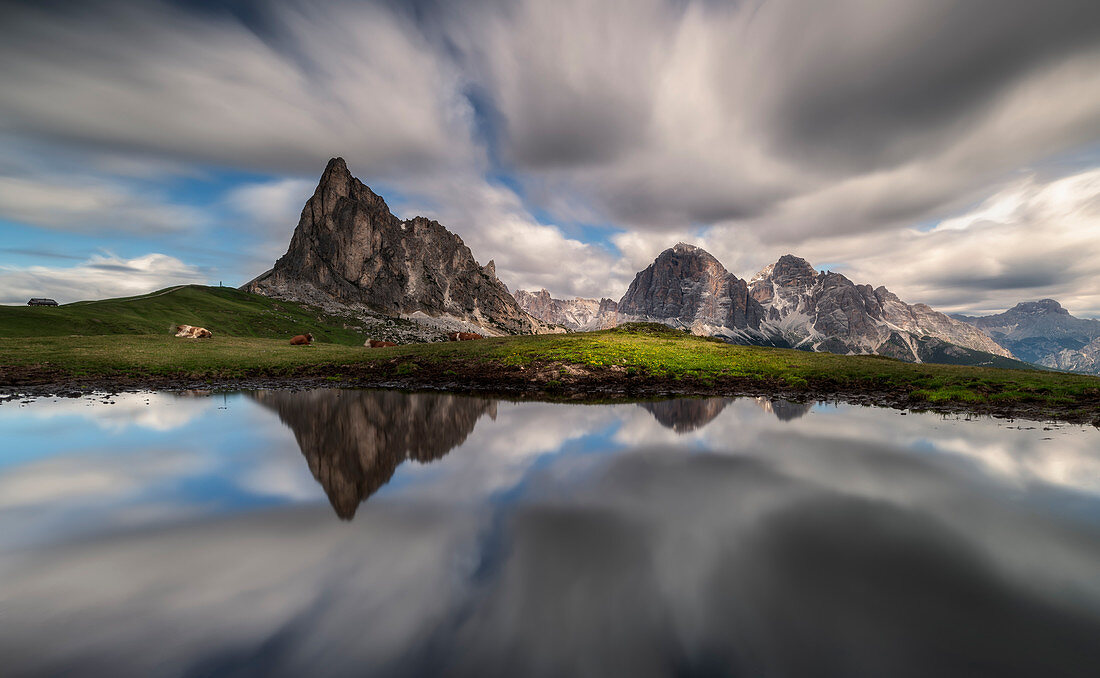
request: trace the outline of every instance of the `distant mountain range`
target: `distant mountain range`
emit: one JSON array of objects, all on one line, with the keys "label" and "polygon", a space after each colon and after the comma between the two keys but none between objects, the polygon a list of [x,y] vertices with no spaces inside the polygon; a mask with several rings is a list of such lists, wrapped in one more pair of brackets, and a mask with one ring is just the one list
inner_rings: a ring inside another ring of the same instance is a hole
[{"label": "distant mountain range", "polygon": [[537,318],[549,323],[557,324],[576,331],[591,331],[610,328],[617,324],[616,317],[618,302],[608,299],[586,299],[582,298],[567,300],[552,299],[548,290],[544,289],[537,292],[528,292],[520,289],[513,294],[522,309]]},{"label": "distant mountain range", "polygon": [[849,354],[877,354],[907,361],[1020,367],[1017,358],[1050,368],[1100,372],[1100,321],[1075,319],[1051,299],[1021,304],[1006,313],[982,318],[950,317],[923,304],[907,304],[884,287],[857,284],[837,272],[819,272],[806,260],[787,254],[746,281],[732,274],[708,251],[683,242],[665,251],[636,276],[621,299],[553,299],[547,290],[511,292],[497,277],[494,262],[481,266],[460,238],[435,221],[419,217],[403,221],[391,213],[384,200],[353,176],[341,158],[331,159],[313,195],[306,202],[286,253],[267,271],[241,288],[246,291],[320,306],[330,312],[369,312],[404,318],[425,327],[472,330],[488,334],[522,334],[606,329],[631,320],[657,322],[732,342]]},{"label": "distant mountain range", "polygon": [[[787,254],[746,282],[729,272],[715,257],[699,247],[681,243],[661,253],[650,266],[637,274],[621,301],[579,299],[567,301],[552,299],[545,290],[533,294],[522,290],[514,293],[521,306],[534,316],[575,329],[606,327],[629,321],[661,322],[699,334],[719,337],[731,342],[853,354],[878,354],[913,362],[943,362],[961,364],[1019,366],[1011,352],[974,327],[944,315],[923,304],[908,305],[884,287],[855,284],[841,274],[816,271],[806,260]],[[583,324],[570,323],[573,316],[583,316]],[[597,306],[604,309],[593,316],[590,311]]]},{"label": "distant mountain range", "polygon": [[980,317],[953,315],[954,318],[979,328],[1021,360],[1055,369],[1100,374],[1100,320],[1075,318],[1054,299],[1019,303],[1004,313]]}]

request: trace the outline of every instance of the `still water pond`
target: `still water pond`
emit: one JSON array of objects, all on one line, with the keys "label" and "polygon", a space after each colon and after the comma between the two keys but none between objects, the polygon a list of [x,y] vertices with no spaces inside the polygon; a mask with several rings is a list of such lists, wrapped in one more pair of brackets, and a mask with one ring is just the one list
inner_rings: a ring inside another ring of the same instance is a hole
[{"label": "still water pond", "polygon": [[1100,676],[1100,432],[1093,428],[940,417],[858,407],[717,399],[592,406],[507,402],[439,394],[323,390],[232,394],[150,394],[0,404],[0,674],[6,676],[667,676]]}]

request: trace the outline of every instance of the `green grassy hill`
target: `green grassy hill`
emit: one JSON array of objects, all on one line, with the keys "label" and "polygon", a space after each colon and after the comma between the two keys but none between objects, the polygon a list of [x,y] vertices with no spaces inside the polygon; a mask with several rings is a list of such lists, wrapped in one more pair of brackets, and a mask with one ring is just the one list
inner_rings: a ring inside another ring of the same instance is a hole
[{"label": "green grassy hill", "polygon": [[141,296],[72,303],[56,307],[0,306],[0,337],[37,337],[83,335],[167,335],[175,325],[189,324],[208,328],[217,336],[280,338],[311,332],[319,342],[361,346],[365,332],[354,319],[330,316],[315,308],[244,292],[233,288],[188,285],[169,288]]}]

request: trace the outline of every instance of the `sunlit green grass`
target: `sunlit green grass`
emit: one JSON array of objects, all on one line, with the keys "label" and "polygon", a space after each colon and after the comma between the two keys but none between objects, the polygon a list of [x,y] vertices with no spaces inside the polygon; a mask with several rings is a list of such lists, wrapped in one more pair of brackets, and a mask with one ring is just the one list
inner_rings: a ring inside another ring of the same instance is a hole
[{"label": "sunlit green grass", "polygon": [[437,375],[541,370],[543,383],[552,388],[578,377],[581,384],[598,383],[600,379],[678,382],[697,388],[752,384],[789,390],[853,392],[906,392],[911,400],[933,404],[1027,403],[1063,407],[1095,407],[1100,397],[1100,378],[1055,372],[908,363],[877,356],[854,356],[732,345],[657,326],[642,325],[591,333],[493,338],[475,341],[422,344],[375,349],[319,341],[312,347],[291,347],[286,340],[218,335],[208,340],[181,340],[167,334],[35,337],[0,343],[0,366],[35,366],[48,373],[93,377],[117,375],[224,379],[263,376],[324,376],[337,379],[349,374],[360,376],[407,377],[431,372]]}]

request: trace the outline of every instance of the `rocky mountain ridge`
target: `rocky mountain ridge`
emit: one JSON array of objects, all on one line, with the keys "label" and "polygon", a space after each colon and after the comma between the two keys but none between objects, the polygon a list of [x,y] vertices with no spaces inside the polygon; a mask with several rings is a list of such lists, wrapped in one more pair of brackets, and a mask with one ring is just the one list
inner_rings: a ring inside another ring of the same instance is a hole
[{"label": "rocky mountain ridge", "polygon": [[907,304],[883,286],[858,285],[839,273],[817,271],[804,259],[788,254],[753,277],[749,284],[751,295],[765,308],[767,328],[783,337],[792,347],[839,353],[865,353],[885,355],[909,361],[920,362],[931,359],[936,350],[951,350],[938,344],[942,342],[1011,359],[1012,353],[975,328],[936,311],[924,304]]},{"label": "rocky mountain ridge", "polygon": [[461,238],[435,221],[420,217],[403,221],[391,213],[385,201],[350,173],[343,158],[334,158],[328,163],[312,197],[306,202],[286,253],[275,264],[273,268],[241,287],[244,291],[322,306],[333,303],[346,307],[360,305],[373,311],[431,323],[435,321],[463,324],[488,334],[530,334],[555,330],[522,310],[496,275],[494,261],[481,267]]},{"label": "rocky mountain ridge", "polygon": [[735,343],[777,346],[849,354],[879,354],[914,362],[952,362],[970,364],[1013,364],[1011,352],[974,327],[951,318],[923,304],[907,304],[883,286],[857,285],[839,273],[816,271],[806,260],[787,254],[746,282],[728,271],[713,255],[698,247],[681,243],[661,253],[650,266],[639,272],[614,310],[609,306],[594,317],[586,316],[585,326],[571,326],[549,310],[562,303],[543,291],[535,295],[516,293],[524,309],[538,317],[577,329],[601,328],[632,321],[659,322],[707,336],[716,336]]},{"label": "rocky mountain ridge", "polygon": [[599,299],[578,298],[561,300],[552,298],[548,290],[542,289],[536,292],[518,290],[512,293],[521,309],[535,317],[549,323],[560,325],[574,331],[591,331],[615,327],[618,302],[607,298]]},{"label": "rocky mountain ridge", "polygon": [[1100,374],[1100,320],[1077,318],[1052,298],[1043,300],[1022,302],[1003,313],[977,317],[958,315],[952,317],[984,331],[995,341],[1023,360],[1054,369]]}]

